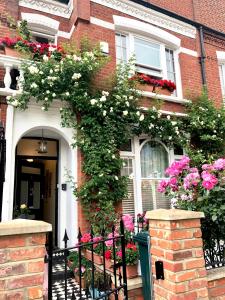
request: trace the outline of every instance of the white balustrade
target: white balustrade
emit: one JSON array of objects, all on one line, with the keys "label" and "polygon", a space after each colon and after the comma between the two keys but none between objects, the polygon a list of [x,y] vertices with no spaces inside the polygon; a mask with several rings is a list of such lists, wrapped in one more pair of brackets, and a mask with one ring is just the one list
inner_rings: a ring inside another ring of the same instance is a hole
[{"label": "white balustrade", "polygon": [[[23,80],[23,76],[22,72],[20,68],[21,63],[21,59],[18,59],[11,57],[3,55],[0,55],[0,67],[5,69],[5,73],[4,78],[0,78],[0,80],[4,82],[4,87],[2,88],[0,88],[0,95],[2,95],[6,96],[21,92],[21,81]],[[18,89],[11,89],[10,87],[12,82],[12,78],[10,73],[12,69],[16,69],[20,72],[20,76],[17,82]]]}]

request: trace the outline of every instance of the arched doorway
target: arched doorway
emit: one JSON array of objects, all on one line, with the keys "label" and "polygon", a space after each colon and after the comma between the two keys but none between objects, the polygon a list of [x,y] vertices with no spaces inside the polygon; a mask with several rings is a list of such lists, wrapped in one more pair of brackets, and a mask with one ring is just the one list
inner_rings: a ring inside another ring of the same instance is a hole
[{"label": "arched doorway", "polygon": [[[33,207],[37,200],[37,194],[27,198],[24,193],[33,189],[40,190],[40,195],[50,198],[54,196],[53,202],[55,202],[56,207],[50,206],[55,213],[54,217],[47,219],[46,212],[42,206],[42,211],[33,211],[32,214],[37,218],[45,220],[52,224],[55,231],[56,236],[55,240],[58,247],[62,247],[64,233],[66,228],[70,240],[68,245],[74,245],[77,238],[77,217],[77,203],[70,185],[66,183],[67,178],[65,174],[69,170],[76,183],[77,179],[77,150],[72,148],[73,137],[74,133],[72,129],[60,127],[61,122],[58,104],[51,108],[47,112],[43,112],[39,104],[34,103],[25,111],[20,111],[9,105],[7,109],[6,138],[7,142],[6,147],[6,178],[3,189],[3,199],[2,220],[7,221],[13,219],[15,206],[23,201],[23,197]],[[48,144],[53,143],[54,151],[45,155],[40,155],[37,150],[42,136],[42,130],[44,130],[44,137]],[[31,181],[35,178],[35,182],[23,182],[22,188],[20,179],[20,188],[18,188],[18,173],[23,176],[23,179],[28,179]],[[44,182],[40,182],[38,178],[40,174],[32,174],[33,171],[37,173],[41,173]],[[28,145],[33,147],[33,154],[29,156],[29,150]],[[49,203],[53,203],[47,198],[44,204]],[[22,199],[20,194],[23,188]],[[55,165],[50,167],[50,162]],[[16,196],[20,196],[18,201]],[[32,180],[31,177],[29,174],[33,175]]]},{"label": "arched doorway", "polygon": [[[53,234],[53,241],[55,245],[58,245],[58,181],[59,145],[58,135],[49,130],[38,129],[40,130],[34,130],[20,139],[16,147],[15,168],[14,202],[13,217],[17,217],[20,206],[25,203],[29,210],[28,218],[36,220],[42,220],[51,224],[52,224]],[[51,137],[55,135],[55,139]]]}]

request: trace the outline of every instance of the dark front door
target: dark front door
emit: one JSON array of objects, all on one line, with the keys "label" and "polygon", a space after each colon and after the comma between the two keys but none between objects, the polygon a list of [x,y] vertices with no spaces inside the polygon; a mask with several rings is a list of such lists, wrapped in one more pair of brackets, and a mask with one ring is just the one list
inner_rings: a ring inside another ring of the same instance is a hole
[{"label": "dark front door", "polygon": [[43,164],[39,163],[25,162],[27,161],[23,160],[18,162],[18,166],[17,189],[16,204],[19,209],[21,204],[26,204],[30,211],[31,218],[38,220],[43,220],[43,196],[44,198],[43,181],[44,168]]}]

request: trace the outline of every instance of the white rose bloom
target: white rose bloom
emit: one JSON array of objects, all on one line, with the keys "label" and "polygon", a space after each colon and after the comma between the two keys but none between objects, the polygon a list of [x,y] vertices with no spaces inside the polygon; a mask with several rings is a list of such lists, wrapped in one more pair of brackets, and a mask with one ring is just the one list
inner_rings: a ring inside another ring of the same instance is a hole
[{"label": "white rose bloom", "polygon": [[129,108],[130,104],[129,101],[126,101],[125,103]]},{"label": "white rose bloom", "polygon": [[73,56],[73,60],[76,61],[81,61],[81,57],[78,56],[74,54]]},{"label": "white rose bloom", "polygon": [[97,104],[97,100],[95,99],[91,99],[90,101],[91,105],[95,105],[96,102]]},{"label": "white rose bloom", "polygon": [[129,96],[129,99],[132,100],[133,98],[133,96]]},{"label": "white rose bloom", "polygon": [[170,120],[171,116],[170,118],[170,115],[167,115],[167,119]]},{"label": "white rose bloom", "polygon": [[37,88],[38,87],[36,83],[32,83],[31,86],[31,88]]},{"label": "white rose bloom", "polygon": [[48,90],[45,92],[48,94],[50,94],[50,91]]},{"label": "white rose bloom", "polygon": [[7,96],[6,99],[6,100],[10,101],[8,100],[11,100],[12,97],[11,96]]},{"label": "white rose bloom", "polygon": [[149,127],[149,129],[154,128],[154,124],[150,124]]},{"label": "white rose bloom", "polygon": [[103,112],[103,116],[106,116],[107,113],[105,109]]},{"label": "white rose bloom", "polygon": [[43,83],[46,81],[43,79],[40,81]]},{"label": "white rose bloom", "polygon": [[118,180],[119,179],[118,176],[115,176],[115,180]]},{"label": "white rose bloom", "polygon": [[125,116],[128,115],[128,111],[126,110],[124,111],[123,112],[124,117]]},{"label": "white rose bloom", "polygon": [[47,55],[44,55],[43,58],[43,59],[46,63],[49,59]]},{"label": "white rose bloom", "polygon": [[67,97],[68,96],[71,94],[68,92],[65,93]]},{"label": "white rose bloom", "polygon": [[81,74],[79,73],[74,73],[72,77],[72,80],[76,80],[80,78],[81,76]]},{"label": "white rose bloom", "polygon": [[112,155],[112,159],[115,159],[116,158],[114,154]]},{"label": "white rose bloom", "polygon": [[109,97],[109,92],[105,91],[102,91],[102,95],[107,97],[108,95]]},{"label": "white rose bloom", "polygon": [[140,116],[140,111],[137,111],[136,114],[138,116]]},{"label": "white rose bloom", "polygon": [[54,93],[51,95],[54,97],[56,97],[56,94]]},{"label": "white rose bloom", "polygon": [[44,112],[45,108],[43,105],[41,108]]},{"label": "white rose bloom", "polygon": [[39,70],[38,69],[36,66],[31,65],[28,69],[31,74],[37,74]]},{"label": "white rose bloom", "polygon": [[144,119],[144,114],[142,114],[139,119],[141,121],[145,120]]},{"label": "white rose bloom", "polygon": [[101,102],[105,102],[106,100],[106,96],[102,96],[100,99]]},{"label": "white rose bloom", "polygon": [[177,122],[173,121],[170,123],[174,126],[178,125],[177,124]]},{"label": "white rose bloom", "polygon": [[113,112],[113,107],[110,107],[110,112]]},{"label": "white rose bloom", "polygon": [[39,74],[42,75],[44,74],[43,71],[40,71]]},{"label": "white rose bloom", "polygon": [[158,112],[158,118],[160,118],[162,114],[161,112]]},{"label": "white rose bloom", "polygon": [[11,104],[16,107],[19,105],[19,101],[17,100],[18,99],[14,100]]},{"label": "white rose bloom", "polygon": [[48,97],[44,97],[46,98],[43,100],[48,101]]}]

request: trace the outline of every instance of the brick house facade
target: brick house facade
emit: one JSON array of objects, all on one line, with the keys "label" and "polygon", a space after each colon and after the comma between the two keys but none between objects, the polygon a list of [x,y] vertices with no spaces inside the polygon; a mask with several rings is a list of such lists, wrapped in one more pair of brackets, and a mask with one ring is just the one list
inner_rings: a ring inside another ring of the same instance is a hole
[{"label": "brick house facade", "polygon": [[[87,36],[92,42],[101,44],[103,52],[111,58],[100,74],[98,80],[101,84],[108,75],[113,72],[118,61],[127,59],[135,52],[139,70],[159,78],[170,79],[176,82],[177,90],[173,95],[157,95],[163,102],[161,109],[162,114],[183,116],[185,103],[192,97],[201,93],[203,82],[207,86],[209,95],[218,107],[222,104],[225,93],[225,25],[222,11],[223,1],[204,0],[204,7],[199,1],[185,0],[180,6],[180,1],[102,0],[71,0],[61,4],[60,1],[0,0],[0,28],[1,36],[14,35],[13,31],[9,28],[9,15],[18,21],[22,19],[27,20],[29,28],[37,41],[48,41],[59,44],[70,41],[78,46],[83,36]],[[30,184],[32,184],[33,197],[37,197],[35,216],[53,224],[56,244],[60,245],[65,228],[67,228],[72,242],[76,239],[78,225],[84,228],[85,223],[79,202],[74,202],[72,193],[69,187],[65,187],[64,168],[70,169],[77,183],[81,182],[81,154],[70,146],[73,134],[71,130],[60,128],[59,104],[57,103],[47,112],[42,112],[38,105],[32,103],[28,111],[20,112],[7,105],[5,98],[14,92],[10,87],[6,87],[6,76],[11,69],[19,67],[19,60],[6,55],[2,52],[0,56],[0,77],[1,120],[5,125],[7,146],[6,169],[6,178],[3,191],[2,220],[11,220],[16,205],[23,202],[30,191]],[[170,206],[163,197],[156,192],[157,180],[163,177],[163,171],[168,164],[182,155],[182,149],[169,150],[158,140],[154,142],[154,148],[149,136],[133,137],[129,145],[120,152],[126,163],[122,173],[130,176],[128,198],[123,201],[121,207],[124,212],[133,214],[155,208],[167,208]],[[39,155],[34,146],[43,136],[52,144],[52,153]],[[142,106],[153,106],[156,95],[150,91],[144,91]],[[41,190],[40,177],[43,173],[45,175],[44,190]],[[40,205],[40,198],[45,204]]]}]

